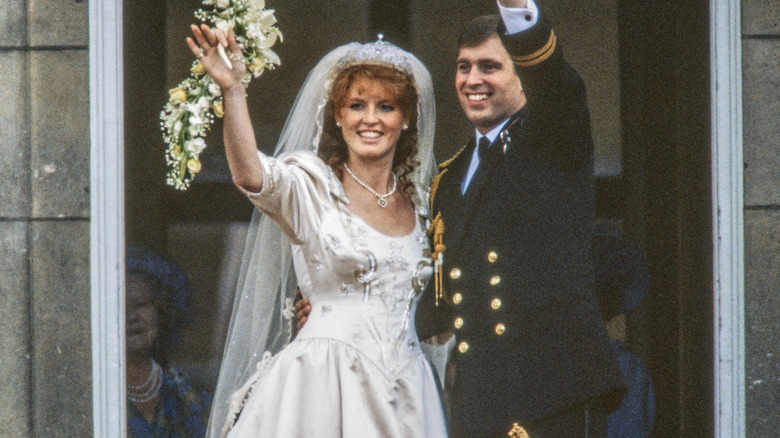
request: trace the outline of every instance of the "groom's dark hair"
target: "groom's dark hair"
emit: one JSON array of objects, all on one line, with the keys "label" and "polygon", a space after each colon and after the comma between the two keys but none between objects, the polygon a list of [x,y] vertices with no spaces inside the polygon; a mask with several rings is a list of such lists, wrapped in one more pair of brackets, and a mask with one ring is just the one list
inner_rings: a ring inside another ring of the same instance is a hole
[{"label": "groom's dark hair", "polygon": [[492,14],[490,15],[485,15],[472,19],[462,31],[459,37],[458,44],[458,49],[466,47],[476,47],[484,42],[494,35],[498,36],[498,30],[501,20],[500,15]]}]

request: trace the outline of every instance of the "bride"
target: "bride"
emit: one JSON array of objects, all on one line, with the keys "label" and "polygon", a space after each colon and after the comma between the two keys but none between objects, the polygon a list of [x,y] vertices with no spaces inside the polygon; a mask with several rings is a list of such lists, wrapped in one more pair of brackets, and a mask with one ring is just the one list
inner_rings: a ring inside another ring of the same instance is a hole
[{"label": "bride", "polygon": [[[224,143],[233,181],[257,208],[250,229],[210,423],[210,436],[247,437],[446,437],[446,428],[435,377],[420,348],[413,321],[418,296],[430,275],[430,254],[425,233],[429,218],[426,188],[434,167],[432,148],[434,125],[433,91],[429,73],[416,57],[382,40],[368,44],[351,43],[331,51],[310,73],[284,126],[274,158],[258,153],[241,78],[245,70],[234,35],[203,26],[191,28],[195,39],[188,38],[189,47],[221,89],[224,100]],[[305,326],[290,343],[293,316],[292,295],[297,285],[313,307]],[[229,50],[230,67],[218,54],[218,44]]]}]

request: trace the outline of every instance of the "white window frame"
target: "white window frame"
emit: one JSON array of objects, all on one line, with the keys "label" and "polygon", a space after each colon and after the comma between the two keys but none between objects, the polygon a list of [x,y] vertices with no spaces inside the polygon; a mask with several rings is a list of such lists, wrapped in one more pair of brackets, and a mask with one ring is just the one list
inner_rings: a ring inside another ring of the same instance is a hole
[{"label": "white window frame", "polygon": [[[123,50],[122,0],[94,0],[89,2],[90,64],[91,193],[91,277],[93,396],[93,425],[95,437],[126,437],[126,403],[124,373],[124,210]],[[712,183],[713,201],[715,369],[714,386],[716,436],[726,438],[745,437],[744,302],[744,236],[742,150],[741,32],[740,0],[710,0],[712,131]]]},{"label": "white window frame", "polygon": [[124,204],[123,53],[122,0],[90,0],[89,5],[90,140],[90,222],[92,369],[93,385],[93,432],[95,437],[111,437],[124,438],[126,434],[126,417],[124,331]]},{"label": "white window frame", "polygon": [[714,403],[715,436],[719,438],[745,437],[745,406],[744,265],[743,137],[742,128],[742,114],[741,19],[740,0],[710,0],[711,95],[713,256],[714,312]]}]

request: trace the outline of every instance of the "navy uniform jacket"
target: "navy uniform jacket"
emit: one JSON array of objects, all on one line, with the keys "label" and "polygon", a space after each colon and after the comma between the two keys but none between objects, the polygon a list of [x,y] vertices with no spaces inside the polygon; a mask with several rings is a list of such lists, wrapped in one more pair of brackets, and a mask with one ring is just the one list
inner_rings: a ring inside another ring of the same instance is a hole
[{"label": "navy uniform jacket", "polygon": [[516,64],[528,103],[511,119],[502,140],[498,137],[476,172],[465,195],[461,195],[461,184],[474,149],[474,140],[442,166],[432,185],[432,217],[440,216],[430,228],[438,231],[446,248],[443,254],[443,301],[436,305],[433,280],[422,297],[416,320],[421,339],[454,328],[456,334],[454,386],[451,395],[451,436],[476,438],[509,431],[513,423],[528,424],[576,404],[585,403],[622,392],[623,380],[601,319],[594,291],[591,239],[594,221],[594,200],[591,132],[584,86],[580,77],[563,59],[550,23],[541,14],[535,27],[507,37],[502,27],[498,32]]}]

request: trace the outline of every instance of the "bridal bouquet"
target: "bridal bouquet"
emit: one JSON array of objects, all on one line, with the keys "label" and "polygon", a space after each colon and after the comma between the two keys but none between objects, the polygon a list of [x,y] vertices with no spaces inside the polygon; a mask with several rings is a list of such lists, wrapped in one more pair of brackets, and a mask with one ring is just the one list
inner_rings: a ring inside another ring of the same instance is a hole
[{"label": "bridal bouquet", "polygon": [[[208,76],[199,60],[194,60],[190,76],[169,92],[169,98],[160,115],[163,139],[167,146],[166,161],[169,167],[166,183],[180,190],[186,190],[194,177],[202,169],[198,156],[206,148],[205,137],[215,117],[222,117],[223,111],[221,91],[218,85]],[[260,76],[265,69],[272,69],[281,63],[278,55],[269,49],[283,36],[276,26],[274,10],[265,8],[265,0],[202,0],[206,8],[195,12],[195,17],[224,31],[232,27],[238,45],[242,51],[247,70],[243,80],[247,85],[252,78]]]}]

